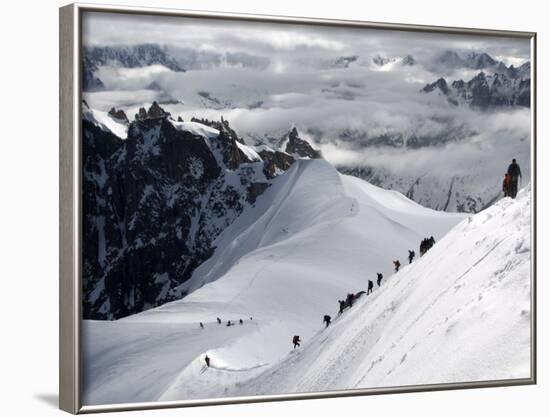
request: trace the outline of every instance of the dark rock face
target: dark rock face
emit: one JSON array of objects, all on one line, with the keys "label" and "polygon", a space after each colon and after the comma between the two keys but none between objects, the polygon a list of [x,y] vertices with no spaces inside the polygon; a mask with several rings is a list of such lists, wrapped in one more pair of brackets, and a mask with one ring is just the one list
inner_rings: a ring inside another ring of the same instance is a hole
[{"label": "dark rock face", "polygon": [[[107,319],[119,318],[154,306],[171,299],[169,292],[171,285],[189,277],[194,267],[209,256],[212,250],[209,239],[201,233],[205,228],[198,217],[204,197],[220,175],[220,168],[205,141],[194,137],[188,132],[177,131],[166,119],[133,122],[130,127],[128,139],[123,141],[84,121],[84,275],[84,318]],[[197,229],[194,236],[190,236],[193,223]],[[203,205],[214,204],[209,200]],[[233,210],[239,210],[234,202]],[[221,206],[226,207],[223,200]]]},{"label": "dark rock face", "polygon": [[[173,289],[190,278],[194,270],[213,254],[215,240],[242,212],[247,205],[254,204],[259,196],[269,187],[271,179],[287,170],[296,159],[286,153],[264,150],[262,160],[251,161],[239,147],[237,134],[226,121],[207,121],[209,125],[219,130],[219,135],[206,137],[183,130],[156,102],[147,110],[141,108],[135,120],[129,124],[127,139],[123,140],[85,118],[83,124],[83,313],[84,319],[116,319],[148,309],[183,296]],[[124,117],[114,108],[111,117]]]},{"label": "dark rock face", "polygon": [[288,135],[288,141],[286,145],[285,152],[292,155],[297,155],[300,157],[307,157],[313,159],[317,159],[322,158],[320,151],[313,149],[309,143],[298,136],[297,128],[293,128]]},{"label": "dark rock face", "polygon": [[295,162],[295,158],[285,153],[278,151],[274,151],[262,150],[259,154],[264,161],[264,173],[266,177],[270,179],[276,177],[280,171],[285,171]]},{"label": "dark rock face", "polygon": [[247,191],[247,201],[252,204],[256,201],[257,197],[263,193],[269,186],[269,183],[265,182],[255,182],[257,183],[252,183],[248,186]]}]

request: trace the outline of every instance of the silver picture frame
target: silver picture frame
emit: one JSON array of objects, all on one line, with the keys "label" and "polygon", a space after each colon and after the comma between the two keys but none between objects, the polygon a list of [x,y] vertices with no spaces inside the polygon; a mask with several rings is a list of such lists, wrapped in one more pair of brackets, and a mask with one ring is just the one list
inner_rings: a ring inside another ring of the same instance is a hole
[{"label": "silver picture frame", "polygon": [[[59,330],[59,408],[74,414],[114,411],[137,410],[306,399],[420,392],[427,391],[495,387],[536,384],[537,378],[537,305],[536,277],[537,239],[537,150],[537,97],[536,92],[537,78],[537,32],[528,32],[419,25],[324,19],[299,17],[244,14],[88,4],[83,3],[64,6],[59,9],[60,59],[59,81],[60,85],[59,106],[60,135],[59,140]],[[480,35],[492,37],[504,36],[529,40],[531,45],[531,145],[532,198],[531,211],[531,374],[530,378],[457,383],[375,388],[309,393],[163,402],[129,403],[102,405],[83,405],[81,396],[82,382],[81,326],[82,322],[81,292],[82,232],[81,170],[82,166],[81,130],[82,18],[84,12],[101,12],[195,18],[224,19],[258,22],[328,26],[451,34]]]}]

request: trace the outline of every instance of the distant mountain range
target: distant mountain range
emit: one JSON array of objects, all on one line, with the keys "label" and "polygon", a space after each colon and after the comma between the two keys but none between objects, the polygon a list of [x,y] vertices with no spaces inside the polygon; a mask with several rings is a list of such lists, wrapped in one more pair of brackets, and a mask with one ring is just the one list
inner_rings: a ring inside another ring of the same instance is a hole
[{"label": "distant mountain range", "polygon": [[[466,104],[472,107],[482,109],[504,106],[517,106],[530,107],[530,63],[528,62],[517,68],[511,65],[507,67],[501,63],[493,65],[498,72],[487,74],[483,71],[479,73],[469,81],[455,80],[449,84],[444,78],[440,78],[434,82],[426,85],[420,92],[427,93],[436,92],[446,97],[449,103],[456,105]],[[484,63],[490,63],[489,58],[479,59]]]},{"label": "distant mountain range", "polygon": [[104,83],[94,74],[100,66],[108,65],[126,68],[137,68],[157,64],[162,65],[171,70],[177,72],[185,72],[185,70],[178,62],[166,49],[156,44],[140,44],[142,45],[124,46],[99,46],[85,47],[83,53],[83,91],[90,91],[103,89]]},{"label": "distant mountain range", "polygon": [[478,70],[489,69],[494,69],[499,72],[505,71],[507,67],[504,63],[493,58],[485,52],[472,51],[463,53],[452,50],[446,50],[436,56],[432,63],[438,65],[454,69],[462,68],[466,68]]}]

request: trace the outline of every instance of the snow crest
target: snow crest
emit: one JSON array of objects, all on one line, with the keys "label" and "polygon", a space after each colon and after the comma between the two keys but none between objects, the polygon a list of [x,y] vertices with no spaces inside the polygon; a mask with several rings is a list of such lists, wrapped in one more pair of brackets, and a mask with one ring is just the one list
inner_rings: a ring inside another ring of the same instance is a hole
[{"label": "snow crest", "polygon": [[[413,384],[513,378],[529,376],[530,260],[530,194],[523,190],[517,200],[505,199],[475,216],[437,212],[418,205],[396,192],[382,190],[359,179],[340,174],[324,160],[299,160],[285,173],[274,179],[272,185],[215,240],[215,254],[198,268],[186,286],[188,297],[114,322],[86,322],[84,391],[84,403],[98,403],[212,398],[262,394],[275,394]],[[362,296],[351,309],[338,316],[338,299],[366,289],[368,280],[375,280],[377,271],[384,273],[383,285],[368,296]],[[392,261],[399,258],[404,266],[408,248],[417,250],[421,239],[432,234],[438,242],[428,253],[394,275]],[[324,314],[333,315],[333,324],[324,330],[322,320]],[[291,338],[299,334],[304,344],[293,351]],[[210,368],[205,365],[205,354],[211,359]]]}]

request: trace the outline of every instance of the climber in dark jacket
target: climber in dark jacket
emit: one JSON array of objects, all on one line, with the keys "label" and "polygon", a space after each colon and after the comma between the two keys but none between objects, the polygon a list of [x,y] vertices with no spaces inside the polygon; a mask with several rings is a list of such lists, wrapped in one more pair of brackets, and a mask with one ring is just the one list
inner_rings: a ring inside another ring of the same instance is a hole
[{"label": "climber in dark jacket", "polygon": [[395,267],[395,272],[398,272],[401,265],[399,261],[400,260],[397,260],[393,262]]},{"label": "climber in dark jacket", "polygon": [[324,323],[326,324],[326,328],[327,327],[330,325],[331,321],[331,316],[329,315],[324,315],[323,322]]},{"label": "climber in dark jacket", "polygon": [[204,326],[202,322],[199,323],[201,329],[204,329]]},{"label": "climber in dark jacket", "polygon": [[520,167],[516,160],[517,159],[513,159],[511,164],[509,166],[507,172],[510,177],[510,197],[516,198],[518,190],[518,185],[519,179],[522,175]]},{"label": "climber in dark jacket", "polygon": [[408,250],[409,254],[408,258],[409,260],[409,264],[411,264],[413,259],[414,259],[415,255],[415,254],[414,250]]},{"label": "climber in dark jacket", "polygon": [[344,310],[346,306],[346,304],[344,300],[338,300],[339,306],[339,314],[343,313]]},{"label": "climber in dark jacket", "polygon": [[221,324],[222,322],[220,318],[218,316],[217,320],[218,324]]},{"label": "climber in dark jacket", "polygon": [[294,348],[299,347],[301,341],[299,336],[295,335],[293,338],[292,342],[294,346]]},{"label": "climber in dark jacket", "polygon": [[205,357],[205,362],[208,368],[209,366],[210,368],[210,359],[207,354]]},{"label": "climber in dark jacket", "polygon": [[368,282],[367,295],[373,292],[373,283],[370,279]]},{"label": "climber in dark jacket", "polygon": [[382,282],[383,277],[382,273],[377,273],[377,283],[380,288],[381,284],[381,280]]}]

